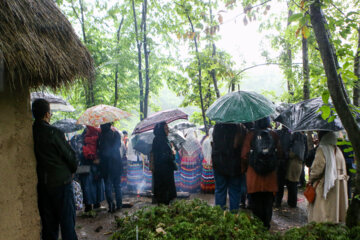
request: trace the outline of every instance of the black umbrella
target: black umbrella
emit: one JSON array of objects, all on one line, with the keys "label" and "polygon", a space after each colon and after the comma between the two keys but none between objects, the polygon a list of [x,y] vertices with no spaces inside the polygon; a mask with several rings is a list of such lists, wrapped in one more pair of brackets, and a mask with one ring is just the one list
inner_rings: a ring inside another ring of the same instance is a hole
[{"label": "black umbrella", "polygon": [[270,115],[271,119],[274,119],[279,116],[282,112],[286,110],[293,105],[292,103],[288,103],[280,102],[281,103],[277,103],[273,104],[275,105],[275,110],[274,114]]},{"label": "black umbrella", "polygon": [[194,127],[196,127],[196,125],[192,123],[188,122],[183,122],[173,125],[173,128],[177,130],[182,130]]},{"label": "black umbrella", "polygon": [[[314,98],[297,103],[291,106],[282,112],[280,114],[274,121],[276,121],[284,125],[288,128],[293,131],[314,131],[318,130],[327,131],[338,131],[344,129],[340,119],[336,115],[336,117],[333,121],[329,122],[323,119],[319,110],[324,104],[321,98]],[[328,104],[332,107],[331,103]]]},{"label": "black umbrella", "polygon": [[[150,153],[151,152],[153,140],[155,136],[154,137],[153,131],[148,131],[138,134],[134,135],[131,139],[131,144],[132,142],[133,149],[146,155]],[[170,130],[169,136],[168,137],[169,141],[173,142],[177,148],[180,148],[183,143],[185,142],[185,138],[183,137],[181,132],[177,131]]]},{"label": "black umbrella", "polygon": [[74,119],[64,119],[57,121],[53,124],[52,125],[60,129],[65,133],[69,133],[77,131],[82,129],[85,127],[82,125],[76,124],[76,120]]},{"label": "black umbrella", "polygon": [[147,131],[149,132],[145,132],[138,134],[134,135],[131,139],[131,141],[133,149],[146,155],[150,153],[152,147],[152,143],[154,138],[154,135],[152,131]]}]

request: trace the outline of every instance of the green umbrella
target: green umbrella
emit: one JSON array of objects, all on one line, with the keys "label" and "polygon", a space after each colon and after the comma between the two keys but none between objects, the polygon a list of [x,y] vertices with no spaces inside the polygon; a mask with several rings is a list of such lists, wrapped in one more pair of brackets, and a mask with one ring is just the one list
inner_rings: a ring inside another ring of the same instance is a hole
[{"label": "green umbrella", "polygon": [[218,99],[210,106],[206,112],[206,116],[210,118],[211,120],[219,122],[223,122],[242,123],[255,121],[268,116],[275,112],[275,107],[273,103],[262,95],[255,92],[245,91],[238,91],[229,93],[222,97]]}]

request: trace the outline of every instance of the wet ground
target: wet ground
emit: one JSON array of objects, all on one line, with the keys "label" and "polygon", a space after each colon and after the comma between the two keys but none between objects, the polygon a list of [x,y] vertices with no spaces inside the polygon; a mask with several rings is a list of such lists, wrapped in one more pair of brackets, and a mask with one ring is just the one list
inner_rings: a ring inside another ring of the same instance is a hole
[{"label": "wet ground", "polygon": [[[79,240],[104,240],[109,239],[116,227],[115,224],[115,218],[123,216],[125,212],[132,213],[143,207],[152,206],[151,199],[152,198],[133,195],[126,195],[122,198],[124,203],[130,203],[134,206],[130,208],[124,208],[120,211],[113,214],[107,213],[106,204],[104,201],[102,208],[96,211],[96,216],[90,217],[85,217],[81,211],[77,212],[76,229]],[[278,208],[274,208],[270,232],[283,232],[290,228],[304,226],[307,222],[307,203],[301,191],[299,191],[298,198],[298,208],[289,208],[286,203],[287,196],[285,191],[282,207]],[[189,199],[199,198],[207,201],[210,205],[214,205],[214,194],[191,194]],[[242,209],[242,211],[251,211],[247,209]]]}]

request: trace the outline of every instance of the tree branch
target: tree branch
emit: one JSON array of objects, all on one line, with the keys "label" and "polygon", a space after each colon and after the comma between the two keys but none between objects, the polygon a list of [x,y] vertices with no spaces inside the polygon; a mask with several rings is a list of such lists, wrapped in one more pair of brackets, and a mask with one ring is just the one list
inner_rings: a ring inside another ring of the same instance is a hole
[{"label": "tree branch", "polygon": [[[253,68],[266,65],[279,65],[281,66],[286,65],[287,67],[287,64],[277,63],[263,63],[261,64],[257,64],[243,69],[239,71],[236,75],[237,76],[246,71]],[[298,65],[303,63],[292,63],[292,65]]]}]

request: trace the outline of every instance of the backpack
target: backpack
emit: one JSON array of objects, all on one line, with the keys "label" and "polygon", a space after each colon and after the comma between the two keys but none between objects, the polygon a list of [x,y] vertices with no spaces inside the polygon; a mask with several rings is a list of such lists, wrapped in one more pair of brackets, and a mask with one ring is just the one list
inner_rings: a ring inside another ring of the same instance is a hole
[{"label": "backpack", "polygon": [[256,130],[253,139],[251,143],[251,147],[249,161],[249,165],[254,169],[257,174],[261,175],[265,175],[277,169],[278,163],[276,152],[276,144],[269,130]]}]

